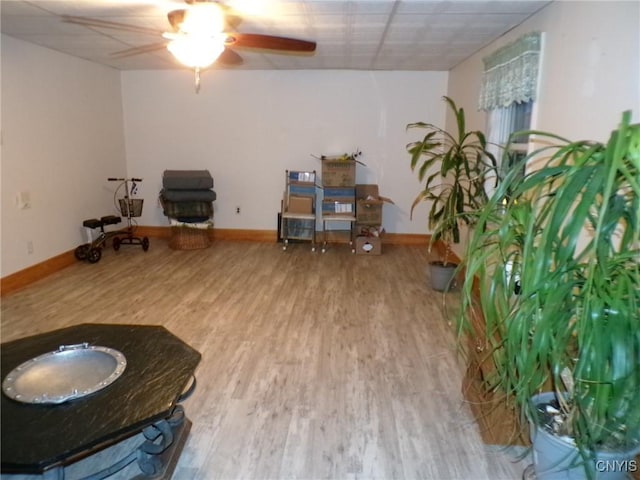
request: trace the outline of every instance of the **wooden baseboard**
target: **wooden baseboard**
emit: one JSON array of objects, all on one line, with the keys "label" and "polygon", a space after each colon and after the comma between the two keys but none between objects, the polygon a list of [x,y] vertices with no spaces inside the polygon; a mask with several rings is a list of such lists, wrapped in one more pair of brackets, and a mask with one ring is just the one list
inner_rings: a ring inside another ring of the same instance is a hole
[{"label": "wooden baseboard", "polygon": [[[245,241],[271,243],[277,241],[277,231],[273,230],[229,229],[220,229],[214,228],[209,231],[210,240]],[[407,234],[385,233],[383,239],[383,243],[391,245],[420,246],[427,246],[430,240],[430,236],[426,234]],[[139,226],[136,231],[137,236],[147,236],[153,238],[169,238],[171,234],[171,226]],[[344,237],[337,235],[334,237],[330,237],[332,241],[335,240],[339,241]],[[318,231],[320,241],[322,233]],[[348,241],[345,236],[343,241]]]},{"label": "wooden baseboard", "polygon": [[73,251],[68,251],[44,261],[26,268],[0,279],[0,295],[3,296],[16,291],[38,280],[48,276],[69,266],[76,262],[75,256]]},{"label": "wooden baseboard", "polygon": [[[469,346],[467,352],[467,367],[462,384],[462,393],[478,425],[482,439],[486,444],[499,445],[529,445],[528,426],[520,421],[519,413],[512,403],[508,403],[506,398],[498,396],[493,390],[489,390],[484,381],[486,373],[484,368],[491,368],[491,361],[485,356],[479,356],[476,349],[477,345],[489,345],[485,338],[485,322],[480,305],[481,301],[480,296],[479,280],[476,276],[473,282],[471,295],[478,306],[475,312],[477,325],[472,325],[473,331],[466,333]],[[462,261],[454,251],[447,251],[447,245],[440,241],[435,241],[431,253],[434,259],[447,256],[453,262],[459,265]],[[461,285],[465,278],[465,272],[463,268],[458,274],[458,280]]]},{"label": "wooden baseboard", "polygon": [[[0,279],[0,296],[4,296],[21,289],[38,280],[65,268],[76,262],[73,249],[71,250],[9,275]],[[213,229],[208,232],[212,240],[241,241],[272,243],[277,242],[277,232],[272,230],[227,229]],[[383,239],[385,244],[394,245],[417,246],[427,246],[431,236],[424,234],[399,234],[387,233]],[[136,236],[169,239],[171,234],[171,226],[139,226],[136,230]],[[331,241],[341,241],[337,237]]]},{"label": "wooden baseboard", "polygon": [[383,239],[383,243],[391,245],[416,246],[423,246],[427,249],[430,242],[430,235],[424,234],[407,234],[389,233],[385,233]]}]

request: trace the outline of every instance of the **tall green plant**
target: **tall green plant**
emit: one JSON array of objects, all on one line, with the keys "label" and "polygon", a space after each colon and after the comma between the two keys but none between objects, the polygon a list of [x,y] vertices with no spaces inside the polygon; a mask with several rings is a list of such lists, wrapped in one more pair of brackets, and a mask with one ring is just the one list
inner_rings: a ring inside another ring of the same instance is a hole
[{"label": "tall green plant", "polygon": [[544,167],[521,176],[522,165],[516,165],[505,177],[488,203],[477,213],[477,223],[467,248],[460,326],[468,325],[467,314],[474,307],[473,278],[478,280],[481,310],[485,320],[487,338],[492,344],[497,375],[495,382],[519,405],[524,416],[534,423],[538,420],[529,399],[542,390],[554,389],[567,417],[565,434],[572,436],[586,459],[594,451],[628,447],[640,441],[640,247],[640,125],[630,125],[630,112],[625,112],[619,129],[613,132],[608,143],[568,141],[549,133],[532,131],[538,140],[552,141],[556,145],[542,148],[523,161],[546,158]]},{"label": "tall green plant", "polygon": [[485,181],[489,172],[496,172],[496,160],[486,149],[487,144],[484,134],[480,131],[467,131],[464,109],[457,107],[453,100],[448,97],[443,97],[455,117],[457,130],[452,133],[430,123],[419,122],[407,124],[407,130],[415,128],[425,130],[426,134],[421,140],[409,143],[406,147],[411,157],[411,170],[417,171],[418,179],[424,183],[424,188],[415,198],[411,207],[411,217],[416,206],[423,201],[431,202],[428,218],[428,227],[432,230],[431,243],[441,239],[449,248],[451,243],[460,243],[460,222],[470,226],[474,218],[470,213],[476,210],[486,202]]}]

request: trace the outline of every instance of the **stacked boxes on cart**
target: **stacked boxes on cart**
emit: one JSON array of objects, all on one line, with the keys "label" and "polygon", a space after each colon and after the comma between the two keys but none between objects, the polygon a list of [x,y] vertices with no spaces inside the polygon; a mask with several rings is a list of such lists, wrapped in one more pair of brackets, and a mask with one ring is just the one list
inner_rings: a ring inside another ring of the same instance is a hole
[{"label": "stacked boxes on cart", "polygon": [[355,186],[356,202],[356,254],[369,255],[378,255],[382,253],[382,242],[381,237],[383,233],[382,222],[383,203],[394,203],[388,198],[379,196],[378,185],[374,184],[359,184]]},{"label": "stacked boxes on cart", "polygon": [[322,207],[323,241],[322,253],[326,251],[328,228],[327,222],[348,222],[350,244],[353,251],[353,228],[355,220],[355,158],[359,153],[351,155],[343,155],[339,157],[322,157],[322,176],[323,198]]},{"label": "stacked boxes on cart", "polygon": [[322,182],[324,193],[322,208],[323,216],[352,217],[356,219],[354,229],[356,254],[369,255],[378,255],[382,253],[381,237],[383,232],[382,223],[383,204],[388,203],[393,204],[393,200],[379,195],[378,184],[356,184],[356,163],[360,163],[355,159],[355,155],[349,156],[345,155],[340,157],[322,157]]},{"label": "stacked boxes on cart", "polygon": [[[169,219],[172,227],[189,227],[201,231],[201,242],[206,242],[208,238],[207,230],[213,226],[213,203],[216,199],[216,194],[213,188],[213,179],[208,170],[165,170],[163,174],[163,188],[160,193],[160,200],[164,213]],[[185,230],[174,230],[172,232],[172,241],[178,239],[177,235]]]},{"label": "stacked boxes on cart", "polygon": [[356,160],[350,157],[322,157],[322,184],[324,196],[322,206],[322,216],[342,216],[349,217],[354,215],[356,207],[355,200]]},{"label": "stacked boxes on cart", "polygon": [[[288,194],[287,211],[292,214],[315,215],[315,209],[314,201],[316,194],[316,178],[315,171],[288,171],[288,191],[284,195]],[[285,237],[289,240],[313,240],[315,236],[315,220],[310,219],[290,218],[284,223],[287,230]]]},{"label": "stacked boxes on cart", "polygon": [[288,171],[289,179],[289,206],[288,210],[292,213],[309,214],[313,213],[313,197],[315,197],[315,172]]}]

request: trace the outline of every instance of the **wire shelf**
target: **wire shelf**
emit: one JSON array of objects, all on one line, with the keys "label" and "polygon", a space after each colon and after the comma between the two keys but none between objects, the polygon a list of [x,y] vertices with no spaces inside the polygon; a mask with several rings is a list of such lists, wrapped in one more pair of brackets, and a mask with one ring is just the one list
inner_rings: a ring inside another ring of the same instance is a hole
[{"label": "wire shelf", "polygon": [[140,217],[142,213],[143,199],[131,199],[119,198],[120,209],[122,216],[129,217]]}]

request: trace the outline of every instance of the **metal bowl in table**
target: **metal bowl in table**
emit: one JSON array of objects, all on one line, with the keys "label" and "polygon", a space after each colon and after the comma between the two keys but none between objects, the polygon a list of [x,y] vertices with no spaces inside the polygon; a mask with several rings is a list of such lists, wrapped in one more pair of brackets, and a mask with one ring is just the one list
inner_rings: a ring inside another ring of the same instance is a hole
[{"label": "metal bowl in table", "polygon": [[37,404],[58,404],[92,394],[110,385],[120,377],[126,368],[126,359],[122,353],[109,347],[89,345],[87,342],[81,344],[60,346],[58,350],[46,353],[24,362],[9,373],[2,383],[2,390],[9,397],[19,402]]}]

